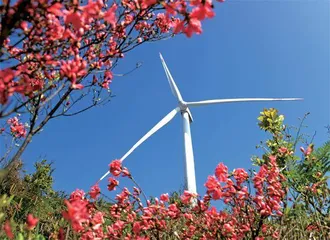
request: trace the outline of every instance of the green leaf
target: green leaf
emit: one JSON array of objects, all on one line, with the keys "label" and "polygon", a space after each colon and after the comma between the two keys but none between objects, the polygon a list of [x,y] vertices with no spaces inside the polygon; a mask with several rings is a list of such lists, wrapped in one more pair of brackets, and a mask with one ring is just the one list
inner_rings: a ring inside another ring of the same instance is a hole
[{"label": "green leaf", "polygon": [[22,233],[19,233],[16,238],[16,240],[24,240],[24,237]]}]

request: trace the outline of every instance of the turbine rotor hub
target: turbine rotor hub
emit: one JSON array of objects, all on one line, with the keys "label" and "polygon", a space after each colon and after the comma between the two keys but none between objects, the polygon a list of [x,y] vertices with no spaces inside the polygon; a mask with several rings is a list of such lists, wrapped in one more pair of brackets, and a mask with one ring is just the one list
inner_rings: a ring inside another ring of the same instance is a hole
[{"label": "turbine rotor hub", "polygon": [[179,103],[178,101],[179,107],[181,111],[182,112],[186,112],[188,108],[187,103],[183,101],[179,101]]}]

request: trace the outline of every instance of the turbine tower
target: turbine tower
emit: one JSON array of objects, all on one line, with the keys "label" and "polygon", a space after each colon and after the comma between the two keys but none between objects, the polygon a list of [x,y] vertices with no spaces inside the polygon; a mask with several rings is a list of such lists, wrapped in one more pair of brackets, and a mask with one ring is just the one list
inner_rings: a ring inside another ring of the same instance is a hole
[{"label": "turbine tower", "polygon": [[[300,98],[245,98],[223,99],[217,99],[200,101],[192,102],[185,102],[182,97],[180,92],[165,62],[161,54],[160,53],[160,58],[172,92],[178,103],[178,106],[169,113],[160,121],[148,132],[136,143],[133,146],[120,160],[123,161],[140,145],[152,135],[168,123],[175,117],[178,112],[181,112],[183,123],[183,131],[185,162],[185,185],[188,191],[192,193],[197,193],[194,160],[192,141],[191,133],[190,129],[190,125],[193,120],[189,107],[195,107],[208,105],[215,104],[219,104],[241,102],[251,102],[274,101],[288,101],[303,100]],[[100,178],[98,182],[104,179],[110,172],[109,171]]]}]

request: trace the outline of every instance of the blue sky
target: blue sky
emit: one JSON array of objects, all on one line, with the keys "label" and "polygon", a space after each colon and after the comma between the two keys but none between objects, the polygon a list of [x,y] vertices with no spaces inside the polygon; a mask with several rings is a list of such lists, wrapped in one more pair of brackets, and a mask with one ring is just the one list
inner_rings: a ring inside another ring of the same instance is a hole
[{"label": "blue sky", "polygon": [[[307,112],[312,112],[305,123],[310,127],[304,132],[312,135],[316,131],[315,141],[317,145],[329,139],[324,126],[329,124],[330,59],[329,38],[329,1],[236,1],[232,0],[222,4],[216,4],[216,18],[204,22],[202,35],[187,39],[184,35],[168,40],[144,45],[129,53],[116,70],[116,74],[126,72],[134,67],[137,62],[143,62],[143,66],[129,76],[116,78],[111,87],[116,96],[109,104],[70,118],[60,118],[53,121],[35,138],[23,157],[30,170],[34,161],[44,158],[54,162],[55,172],[55,188],[70,192],[77,188],[87,191],[94,182],[107,171],[109,162],[115,158],[119,158],[142,136],[162,118],[176,106],[176,101],[172,95],[159,59],[158,51],[162,53],[185,101],[196,101],[206,99],[244,97],[301,97],[306,99],[302,102],[246,103],[215,105],[191,109],[194,119],[191,129],[193,138],[198,192],[205,193],[203,184],[219,162],[223,162],[231,169],[242,167],[247,168],[251,166],[250,157],[259,152],[254,148],[260,141],[266,139],[267,135],[258,128],[256,119],[263,108],[275,107],[285,116],[287,125],[298,125],[300,118]],[[162,193],[178,190],[183,183],[184,172],[182,124],[180,114],[173,121],[154,135],[131,155],[124,162],[147,195],[158,196]],[[106,191],[105,180],[101,186]]]}]

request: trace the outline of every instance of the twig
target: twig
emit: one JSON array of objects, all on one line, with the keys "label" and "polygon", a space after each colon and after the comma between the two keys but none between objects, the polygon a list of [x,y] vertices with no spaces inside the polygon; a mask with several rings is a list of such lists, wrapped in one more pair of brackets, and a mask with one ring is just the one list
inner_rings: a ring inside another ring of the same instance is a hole
[{"label": "twig", "polygon": [[132,181],[138,188],[142,194],[147,204],[147,198],[143,191],[142,190],[142,189],[139,185],[134,179],[132,176],[129,176],[129,177]]}]

